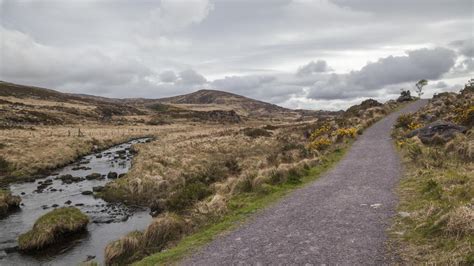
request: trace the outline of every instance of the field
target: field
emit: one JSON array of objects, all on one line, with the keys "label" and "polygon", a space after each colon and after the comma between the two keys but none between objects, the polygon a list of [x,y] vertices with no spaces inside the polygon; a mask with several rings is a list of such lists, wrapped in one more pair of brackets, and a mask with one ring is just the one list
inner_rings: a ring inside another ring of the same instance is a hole
[{"label": "field", "polygon": [[[208,103],[214,91],[205,91],[189,97],[171,101],[129,100],[118,102],[112,99],[65,95],[53,91],[25,88],[30,93],[4,93],[0,107],[3,111],[0,117],[1,125],[2,172],[1,179],[3,184],[33,179],[48,173],[61,166],[72,162],[82,156],[134,138],[148,136],[154,139],[148,143],[135,145],[132,149],[136,152],[129,172],[123,177],[108,183],[105,188],[94,194],[108,201],[149,207],[155,220],[144,232],[133,232],[109,244],[106,249],[106,263],[111,264],[121,261],[132,262],[175,245],[185,236],[198,234],[214,226],[223,229],[282,196],[288,191],[316,178],[320,172],[332,165],[358,134],[383,116],[399,107],[399,103],[392,101],[382,104],[372,100],[365,101],[342,112],[287,111],[283,108],[233,95],[223,94],[233,105],[243,109],[233,112],[222,108],[218,110],[219,102]],[[197,105],[196,100],[205,100],[200,111],[188,109],[189,104]],[[213,234],[205,234],[204,239],[211,239],[216,231],[212,229]],[[253,114],[249,110],[260,110]]]}]

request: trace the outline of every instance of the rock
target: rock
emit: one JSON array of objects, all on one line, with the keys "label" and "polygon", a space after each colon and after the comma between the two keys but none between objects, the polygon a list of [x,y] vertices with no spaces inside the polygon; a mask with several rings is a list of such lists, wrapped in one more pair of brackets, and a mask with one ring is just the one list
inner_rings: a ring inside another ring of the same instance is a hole
[{"label": "rock", "polygon": [[443,143],[448,141],[453,138],[456,134],[461,133],[465,133],[467,130],[467,128],[462,126],[456,125],[456,124],[440,120],[432,123],[424,127],[414,130],[407,135],[408,139],[417,135],[424,144],[435,144],[439,142]]},{"label": "rock", "polygon": [[118,176],[119,175],[115,172],[110,172],[107,174],[107,178],[110,179],[116,179]]},{"label": "rock", "polygon": [[64,204],[69,205],[73,203],[71,202],[73,201],[69,200],[64,203]]},{"label": "rock", "polygon": [[98,154],[94,157],[98,158],[102,158],[103,157],[102,154]]},{"label": "rock", "polygon": [[398,215],[403,218],[409,217],[410,215],[410,213],[408,212],[399,212]]},{"label": "rock", "polygon": [[378,203],[374,203],[376,204],[372,204],[369,206],[373,208],[376,209],[382,206],[382,204]]},{"label": "rock", "polygon": [[84,204],[82,203],[76,203],[75,206],[84,206]]},{"label": "rock", "polygon": [[92,195],[93,193],[93,191],[84,191],[80,193],[83,195]]},{"label": "rock", "polygon": [[57,204],[54,204],[50,207],[55,208],[56,208],[60,205]]},{"label": "rock", "polygon": [[96,180],[101,178],[101,174],[97,173],[93,173],[86,176],[87,181],[88,180]]},{"label": "rock", "polygon": [[94,188],[93,186],[93,191],[96,192],[100,192],[104,190],[104,187],[102,186],[95,186]]}]

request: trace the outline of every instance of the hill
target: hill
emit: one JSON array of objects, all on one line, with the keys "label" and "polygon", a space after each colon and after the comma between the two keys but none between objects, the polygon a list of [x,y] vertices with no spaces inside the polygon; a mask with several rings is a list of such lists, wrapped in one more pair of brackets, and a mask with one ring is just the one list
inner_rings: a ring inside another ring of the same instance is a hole
[{"label": "hill", "polygon": [[239,95],[227,92],[215,90],[201,90],[188,94],[159,99],[156,101],[169,104],[186,107],[190,109],[201,110],[205,109],[208,110],[222,109],[220,110],[229,110],[231,109],[242,115],[250,115],[248,116],[256,115],[269,116],[281,113],[293,113],[296,111],[265,102],[249,98]]}]

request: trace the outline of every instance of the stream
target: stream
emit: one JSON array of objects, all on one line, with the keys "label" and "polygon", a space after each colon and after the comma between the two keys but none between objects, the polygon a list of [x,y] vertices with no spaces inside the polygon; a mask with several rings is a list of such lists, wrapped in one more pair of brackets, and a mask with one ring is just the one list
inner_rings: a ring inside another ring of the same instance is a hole
[{"label": "stream", "polygon": [[[10,189],[12,194],[21,196],[22,200],[21,209],[0,220],[0,265],[76,265],[91,258],[100,263],[104,262],[104,249],[109,242],[117,239],[131,231],[144,229],[151,223],[152,219],[148,209],[126,206],[119,203],[108,203],[91,195],[93,190],[97,190],[112,180],[127,172],[131,166],[133,154],[130,149],[132,145],[147,142],[150,138],[141,138],[115,146],[106,150],[83,157],[78,161],[56,171],[50,176],[27,183],[11,184]],[[31,229],[35,221],[42,215],[58,207],[75,206],[90,217],[87,233],[76,235],[65,244],[53,246],[43,251],[32,254],[25,254],[17,251],[17,237]]]}]

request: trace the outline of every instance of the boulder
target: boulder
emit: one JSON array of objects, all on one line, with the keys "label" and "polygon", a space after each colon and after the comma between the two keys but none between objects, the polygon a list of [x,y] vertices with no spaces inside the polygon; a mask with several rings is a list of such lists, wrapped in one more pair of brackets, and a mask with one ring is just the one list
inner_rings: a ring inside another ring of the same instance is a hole
[{"label": "boulder", "polygon": [[101,174],[97,173],[93,173],[86,176],[87,181],[88,180],[95,180],[100,179],[102,178]]},{"label": "boulder", "polygon": [[118,176],[119,175],[115,172],[110,172],[107,174],[107,178],[110,179],[116,179]]},{"label": "boulder", "polygon": [[408,139],[417,135],[424,144],[434,144],[438,142],[442,142],[443,143],[448,141],[453,138],[456,134],[461,133],[465,133],[467,130],[467,128],[456,124],[440,120],[432,123],[424,127],[412,131],[407,135]]}]

